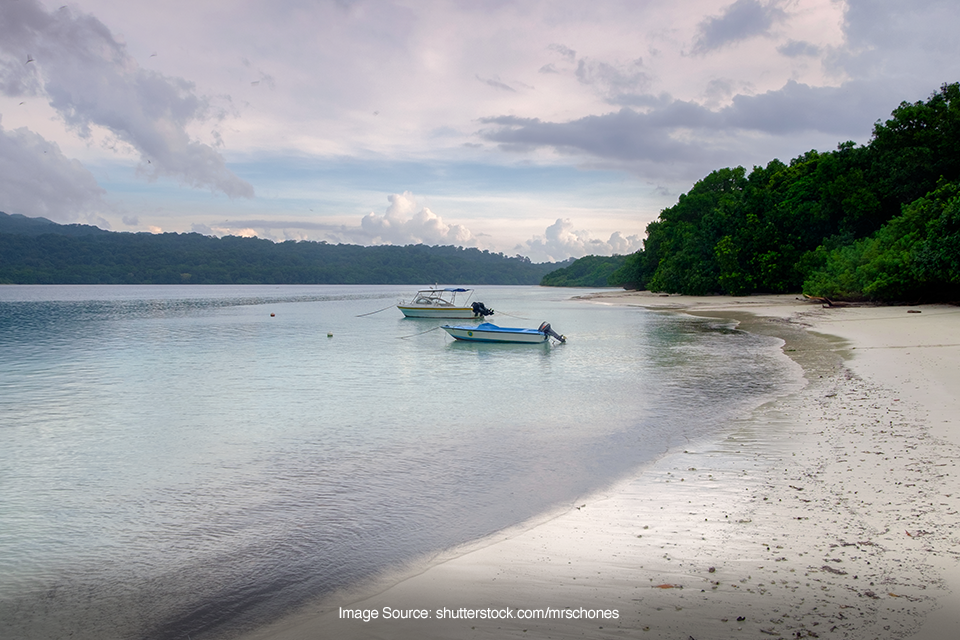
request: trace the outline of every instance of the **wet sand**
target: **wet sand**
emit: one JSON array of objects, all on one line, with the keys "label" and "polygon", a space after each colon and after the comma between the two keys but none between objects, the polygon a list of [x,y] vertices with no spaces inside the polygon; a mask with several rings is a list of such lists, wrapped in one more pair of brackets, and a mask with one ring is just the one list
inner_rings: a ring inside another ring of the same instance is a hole
[{"label": "wet sand", "polygon": [[[806,385],[731,422],[720,437],[672,451],[623,482],[541,518],[377,580],[353,592],[342,593],[246,636],[245,640],[319,638],[721,638],[960,638],[960,317],[959,307],[825,307],[793,296],[715,297],[697,298],[614,291],[591,296],[584,303],[627,305],[736,320],[741,328],[784,338],[784,352],[803,368]],[[429,619],[409,618],[426,609]],[[377,619],[356,619],[373,610]],[[438,618],[445,607],[454,618]]]}]

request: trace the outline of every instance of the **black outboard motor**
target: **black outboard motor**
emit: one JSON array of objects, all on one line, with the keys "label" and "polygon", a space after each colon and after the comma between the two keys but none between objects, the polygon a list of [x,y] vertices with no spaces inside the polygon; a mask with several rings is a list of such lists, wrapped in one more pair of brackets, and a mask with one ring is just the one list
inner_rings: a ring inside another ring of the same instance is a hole
[{"label": "black outboard motor", "polygon": [[547,336],[553,337],[561,343],[565,343],[565,336],[557,334],[555,331],[553,331],[550,324],[544,321],[540,326],[538,330],[542,333]]},{"label": "black outboard motor", "polygon": [[474,301],[471,306],[474,313],[475,317],[483,317],[494,314],[494,310],[487,308],[482,302]]}]

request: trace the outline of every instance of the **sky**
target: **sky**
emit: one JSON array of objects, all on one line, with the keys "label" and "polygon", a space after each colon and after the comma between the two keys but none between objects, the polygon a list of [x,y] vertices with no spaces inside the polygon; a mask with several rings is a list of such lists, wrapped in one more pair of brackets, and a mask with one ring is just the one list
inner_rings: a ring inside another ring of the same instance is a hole
[{"label": "sky", "polygon": [[641,248],[646,226],[704,176],[721,167],[765,165],[775,157],[786,162],[809,150],[830,151],[842,142],[868,143],[874,125],[902,103],[926,100],[945,83],[960,82],[960,13],[955,0],[550,0],[84,0],[64,4],[34,0],[0,0],[0,211],[119,231],[182,232],[368,245],[417,243],[475,247],[545,262],[589,255],[627,254]]}]

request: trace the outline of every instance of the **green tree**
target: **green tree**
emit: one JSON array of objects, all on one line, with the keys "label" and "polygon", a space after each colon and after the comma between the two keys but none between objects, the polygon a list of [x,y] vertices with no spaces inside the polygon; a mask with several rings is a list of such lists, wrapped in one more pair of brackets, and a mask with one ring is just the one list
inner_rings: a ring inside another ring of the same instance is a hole
[{"label": "green tree", "polygon": [[615,286],[610,284],[610,278],[625,262],[625,256],[594,256],[590,255],[576,260],[570,266],[556,270],[546,275],[541,281],[541,286],[596,287]]},{"label": "green tree", "polygon": [[804,293],[834,299],[892,301],[951,301],[960,299],[960,183],[944,183],[935,191],[904,207],[903,212],[871,236],[829,252],[823,267],[811,273],[804,285]]},{"label": "green tree", "polygon": [[950,182],[960,179],[960,83],[945,84],[926,101],[902,102],[892,113],[892,117],[883,123],[876,123],[869,147],[872,155],[871,171],[873,180],[878,184],[883,218],[878,221],[877,228],[888,219],[900,213],[900,207],[917,199],[934,190],[940,179]]}]

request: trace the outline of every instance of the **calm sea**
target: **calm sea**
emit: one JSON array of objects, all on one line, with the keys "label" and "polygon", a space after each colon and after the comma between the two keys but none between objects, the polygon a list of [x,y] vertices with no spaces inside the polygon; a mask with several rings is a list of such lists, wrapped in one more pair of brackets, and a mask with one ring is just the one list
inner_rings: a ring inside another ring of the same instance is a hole
[{"label": "calm sea", "polygon": [[0,638],[193,639],[218,637],[268,621],[312,599],[393,566],[488,534],[605,486],[674,447],[712,435],[733,414],[765,401],[796,382],[796,373],[778,350],[779,341],[734,330],[730,323],[570,300],[583,290],[484,286],[475,297],[496,310],[500,325],[535,327],[545,320],[569,338],[565,345],[481,345],[456,343],[439,328],[443,321],[406,319],[392,306],[417,290],[412,286],[2,286],[0,290]]}]

